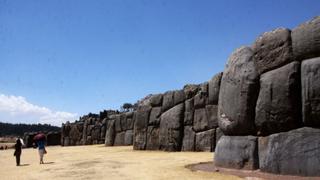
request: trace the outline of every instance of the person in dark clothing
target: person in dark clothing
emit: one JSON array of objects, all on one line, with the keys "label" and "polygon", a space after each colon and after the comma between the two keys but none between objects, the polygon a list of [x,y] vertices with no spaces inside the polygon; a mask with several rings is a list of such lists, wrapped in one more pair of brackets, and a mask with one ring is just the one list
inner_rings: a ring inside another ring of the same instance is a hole
[{"label": "person in dark clothing", "polygon": [[16,158],[16,166],[19,166],[20,164],[20,158],[22,151],[22,144],[20,140],[21,139],[17,139],[16,141],[14,155]]}]

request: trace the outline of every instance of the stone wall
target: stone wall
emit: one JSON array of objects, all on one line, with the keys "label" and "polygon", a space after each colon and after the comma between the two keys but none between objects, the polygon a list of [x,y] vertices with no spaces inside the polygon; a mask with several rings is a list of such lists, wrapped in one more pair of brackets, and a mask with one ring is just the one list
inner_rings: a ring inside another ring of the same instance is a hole
[{"label": "stone wall", "polygon": [[216,166],[243,169],[261,169],[261,171],[282,174],[288,174],[308,176],[320,176],[320,67],[320,16],[301,25],[292,30],[281,28],[263,34],[249,47],[242,47],[236,50],[230,57],[222,76],[218,107],[218,121],[220,129],[225,135],[217,144],[214,160]]},{"label": "stone wall", "polygon": [[[61,140],[60,142],[61,136],[61,132],[45,132],[47,142],[46,140],[46,142],[48,146],[55,145],[61,145]],[[23,137],[24,143],[26,147],[33,147],[34,140],[33,142],[33,137],[39,133],[33,132],[27,132],[29,133],[25,133]]]},{"label": "stone wall", "polygon": [[217,138],[216,132],[220,130],[218,129],[217,110],[218,98],[222,73],[219,73],[213,77],[210,81],[197,85],[186,85],[182,90],[168,91],[162,94],[153,95],[143,104],[138,107],[134,127],[134,149],[141,150],[153,150],[176,151],[214,151]]}]

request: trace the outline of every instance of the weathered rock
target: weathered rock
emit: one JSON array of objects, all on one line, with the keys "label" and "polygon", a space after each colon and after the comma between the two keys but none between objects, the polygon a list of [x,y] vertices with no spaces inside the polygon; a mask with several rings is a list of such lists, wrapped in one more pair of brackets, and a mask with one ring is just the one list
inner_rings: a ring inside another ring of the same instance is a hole
[{"label": "weathered rock", "polygon": [[81,133],[79,131],[77,126],[76,125],[72,125],[71,128],[69,136],[70,138],[70,145],[75,145],[77,141],[80,141],[81,137]]},{"label": "weathered rock", "polygon": [[300,63],[296,61],[275,70],[270,71],[266,73],[262,74],[260,81],[260,91],[256,107],[256,115],[255,122],[257,130],[259,135],[267,135],[271,134],[290,130],[299,127],[301,124],[300,95]]},{"label": "weathered rock", "polygon": [[150,115],[149,121],[149,125],[155,125],[155,126],[159,125],[160,121],[161,111],[161,107],[155,107],[153,108],[152,109]]},{"label": "weathered rock", "polygon": [[256,41],[253,46],[254,56],[255,63],[257,68],[257,71],[261,74],[270,70],[272,70],[288,63],[292,62],[293,58],[292,49],[291,30],[283,28],[279,28],[272,31],[262,34]]},{"label": "weathered rock", "polygon": [[116,133],[115,128],[115,120],[109,120],[107,124],[107,128],[105,140],[105,145],[108,146],[113,146],[114,142],[115,134]]},{"label": "weathered rock", "polygon": [[320,16],[318,16],[313,19],[312,20],[302,24],[296,28],[292,31],[292,39],[293,53],[297,61],[298,60],[302,60],[315,57],[319,57],[320,55]]},{"label": "weathered rock", "polygon": [[186,99],[189,99],[195,96],[199,90],[200,89],[199,86],[200,85],[188,84],[184,86],[183,90],[185,94]]},{"label": "weathered rock", "polygon": [[208,82],[206,82],[201,84],[200,85],[200,91],[195,95],[194,100],[194,106],[196,109],[199,108],[203,108],[208,102]]},{"label": "weathered rock", "polygon": [[205,151],[210,152],[214,151],[215,147],[215,129],[212,129],[210,130],[198,133],[196,133],[195,150],[198,151]]},{"label": "weathered rock", "polygon": [[100,135],[101,131],[100,132],[101,128],[100,130],[101,126],[97,125],[95,125],[91,135],[92,139],[92,140],[96,141],[94,140],[98,141],[100,139]]},{"label": "weathered rock", "polygon": [[163,95],[161,94],[154,94],[156,95],[152,95],[152,97],[150,99],[150,105],[153,107],[157,107],[162,105],[162,103]]},{"label": "weathered rock", "polygon": [[[103,125],[101,128],[100,134],[100,138],[98,139],[103,140],[104,140],[106,135],[106,125]],[[105,141],[103,141],[103,142],[104,142]]]},{"label": "weathered rock", "polygon": [[133,130],[128,130],[125,132],[124,145],[132,145],[133,143]]},{"label": "weathered rock", "polygon": [[122,130],[122,123],[121,125],[122,120],[120,119],[124,118],[119,114],[120,115],[116,115],[115,118],[115,128],[116,132],[121,132]]},{"label": "weathered rock", "polygon": [[307,60],[306,60],[302,62],[301,72],[302,94],[302,105],[303,117],[303,121],[306,126],[316,127],[320,127],[320,58],[315,58]]},{"label": "weathered rock", "polygon": [[259,138],[259,162],[261,171],[280,174],[287,174],[303,176],[320,176],[320,129],[315,129],[306,127],[286,132],[271,135],[266,137]]},{"label": "weathered rock", "polygon": [[255,113],[255,107],[258,94],[259,90],[259,77],[254,65],[253,58],[252,59],[253,53],[251,49],[247,47],[243,47],[236,50],[231,56],[228,61],[228,63],[222,77],[220,90],[219,97],[218,114],[219,126],[225,135],[246,135],[255,133],[254,123]]},{"label": "weathered rock", "polygon": [[134,143],[133,143],[135,151],[136,150],[143,150],[146,148],[147,134],[148,121],[151,109],[151,106],[140,106],[135,114],[134,133]]},{"label": "weathered rock", "polygon": [[164,112],[169,109],[173,107],[174,105],[174,91],[169,91],[165,93],[164,92],[163,99],[162,108],[162,112]]},{"label": "weathered rock", "polygon": [[121,132],[116,133],[114,142],[114,146],[121,146],[125,145],[125,131]]},{"label": "weathered rock", "polygon": [[127,126],[126,130],[133,130],[134,122],[134,117],[132,118],[127,118],[127,124],[126,122]]},{"label": "weathered rock", "polygon": [[193,125],[194,113],[194,99],[192,98],[185,101],[185,106],[184,121],[184,125]]},{"label": "weathered rock", "polygon": [[195,132],[193,130],[192,126],[185,126],[184,129],[184,134],[182,146],[182,151],[194,151],[195,149]]},{"label": "weathered rock", "polygon": [[205,107],[207,108],[197,109],[195,110],[194,117],[193,129],[197,132],[208,130],[214,128],[218,126],[217,113],[217,106],[215,105],[209,105]]},{"label": "weathered rock", "polygon": [[214,162],[216,166],[221,167],[240,169],[251,169],[249,170],[257,169],[259,165],[258,150],[258,142],[257,137],[251,136],[222,136],[218,142],[216,146],[214,158]]},{"label": "weathered rock", "polygon": [[162,149],[166,151],[180,151],[181,149],[182,142],[183,128],[183,121],[184,107],[184,103],[180,103],[182,104],[177,105],[164,113],[161,115],[160,128],[159,137],[160,145],[160,149]]},{"label": "weathered rock", "polygon": [[218,127],[218,106],[216,105],[207,105],[206,107],[206,111],[208,123],[208,127],[210,128],[214,128]]},{"label": "weathered rock", "polygon": [[209,96],[208,98],[209,104],[214,104],[214,105],[218,104],[219,94],[221,80],[222,76],[222,72],[219,73],[215,75],[209,80],[208,85]]},{"label": "weathered rock", "polygon": [[176,105],[180,103],[184,102],[185,98],[185,94],[183,90],[176,90],[178,91],[174,91],[174,104]]},{"label": "weathered rock", "polygon": [[159,148],[159,127],[149,126],[148,128],[147,137],[147,141],[146,150],[158,150]]}]

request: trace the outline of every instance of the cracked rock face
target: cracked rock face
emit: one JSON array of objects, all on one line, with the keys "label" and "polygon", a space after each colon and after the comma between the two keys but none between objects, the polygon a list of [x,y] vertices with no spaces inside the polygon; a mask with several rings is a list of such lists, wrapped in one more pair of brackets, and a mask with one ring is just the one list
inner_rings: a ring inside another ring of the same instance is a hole
[{"label": "cracked rock face", "polygon": [[222,131],[225,135],[247,135],[255,133],[254,123],[255,113],[255,106],[259,91],[259,76],[257,71],[256,71],[253,59],[253,51],[248,47],[243,47],[236,50],[230,57],[227,64],[222,77],[219,97],[218,112],[218,120],[219,126]]}]

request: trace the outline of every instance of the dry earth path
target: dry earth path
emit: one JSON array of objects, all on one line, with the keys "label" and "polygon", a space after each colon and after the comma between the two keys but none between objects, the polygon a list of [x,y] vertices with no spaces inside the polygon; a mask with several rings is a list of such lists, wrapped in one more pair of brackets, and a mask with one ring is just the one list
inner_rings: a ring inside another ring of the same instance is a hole
[{"label": "dry earth path", "polygon": [[0,151],[0,179],[3,180],[27,179],[25,180],[52,179],[56,180],[63,179],[70,179],[85,180],[89,179],[128,180],[179,180],[198,180],[215,179],[219,180],[234,179],[241,179],[235,176],[209,172],[192,171],[184,166],[201,162],[212,161],[213,153],[205,152],[177,152],[173,153],[157,151],[133,151],[132,146],[120,147],[106,147],[102,145],[94,145],[90,146],[82,146],[64,147],[56,146],[47,148],[48,153],[45,157],[46,164],[40,165],[38,161],[37,149],[23,149],[23,153],[21,159],[22,166],[16,167],[12,149],[4,151]]}]

